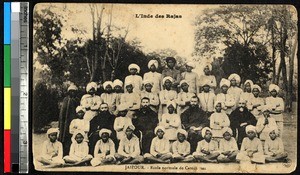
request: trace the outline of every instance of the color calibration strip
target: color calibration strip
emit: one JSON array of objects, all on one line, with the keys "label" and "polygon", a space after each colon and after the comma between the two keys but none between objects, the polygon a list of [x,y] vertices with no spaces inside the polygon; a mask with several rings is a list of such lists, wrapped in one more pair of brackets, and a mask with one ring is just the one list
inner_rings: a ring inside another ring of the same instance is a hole
[{"label": "color calibration strip", "polygon": [[11,172],[11,23],[11,3],[9,2],[4,2],[4,172],[6,173]]}]

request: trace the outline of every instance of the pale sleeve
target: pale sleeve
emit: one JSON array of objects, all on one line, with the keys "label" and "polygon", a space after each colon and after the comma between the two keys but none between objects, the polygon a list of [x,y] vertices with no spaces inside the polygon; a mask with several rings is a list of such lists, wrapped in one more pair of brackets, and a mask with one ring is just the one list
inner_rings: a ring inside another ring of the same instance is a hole
[{"label": "pale sleeve", "polygon": [[261,133],[262,131],[265,127],[263,124],[265,119],[266,118],[262,117],[260,118],[259,118],[256,125],[256,129],[257,133]]},{"label": "pale sleeve", "polygon": [[69,132],[70,134],[74,134],[74,133],[76,129],[74,128],[75,124],[75,120],[72,120],[69,127]]},{"label": "pale sleeve", "polygon": [[259,153],[263,153],[263,149],[262,142],[258,139],[257,138],[258,144],[258,151]]},{"label": "pale sleeve", "polygon": [[156,150],[155,149],[156,140],[157,139],[153,138],[151,144],[150,150],[150,154],[154,156],[155,158],[157,154],[158,154]]},{"label": "pale sleeve", "polygon": [[142,90],[143,80],[143,79],[140,75],[138,81],[139,79],[139,86],[140,90]]},{"label": "pale sleeve", "polygon": [[253,110],[253,105],[254,107],[253,100],[254,97],[252,97],[248,100],[247,101],[247,107],[249,110]]},{"label": "pale sleeve", "polygon": [[158,106],[159,104],[159,98],[157,94],[153,93],[152,94],[153,98],[151,99],[149,100],[151,100],[151,104],[155,106]]},{"label": "pale sleeve", "polygon": [[102,100],[100,96],[97,96],[93,98],[96,98],[94,103],[92,107],[90,108],[94,110],[98,110],[99,109],[102,102]]},{"label": "pale sleeve", "polygon": [[279,146],[279,150],[278,151],[279,153],[283,153],[284,151],[284,146],[281,138],[278,138]]},{"label": "pale sleeve", "polygon": [[264,154],[267,155],[272,155],[272,152],[269,151],[269,143],[270,145],[269,140],[268,138],[265,142],[264,147]]},{"label": "pale sleeve", "polygon": [[163,105],[166,105],[167,101],[165,97],[165,95],[164,91],[160,91],[159,94],[160,103]]},{"label": "pale sleeve", "polygon": [[73,142],[70,147],[69,156],[75,156],[75,150]]},{"label": "pale sleeve", "polygon": [[131,153],[132,157],[136,157],[136,156],[140,155],[140,148],[139,141],[137,138],[135,141],[134,147],[134,151],[135,152]]},{"label": "pale sleeve", "polygon": [[87,142],[84,142],[84,146],[83,155],[87,156],[89,153],[89,147]]},{"label": "pale sleeve", "polygon": [[276,107],[276,111],[277,110],[282,112],[284,109],[284,102],[282,98],[281,97],[279,101],[279,105],[280,106]]},{"label": "pale sleeve", "polygon": [[176,101],[179,106],[184,106],[185,104],[185,103],[182,98],[181,94],[178,94],[177,96],[177,100]]},{"label": "pale sleeve", "polygon": [[124,145],[125,147],[124,143],[123,138],[120,142],[120,144],[118,150],[118,154],[123,155],[123,156],[128,157],[128,154],[124,152]]},{"label": "pale sleeve", "polygon": [[226,115],[228,114],[223,113],[224,117],[224,123],[221,125],[224,127],[229,127],[230,125],[230,121],[228,116]]},{"label": "pale sleeve", "polygon": [[125,103],[127,103],[126,96],[125,94],[121,94],[120,99],[120,104],[124,105],[128,105]]},{"label": "pale sleeve", "polygon": [[170,153],[170,150],[171,146],[169,141],[167,140],[164,145],[164,151],[161,153],[167,154],[165,153]]},{"label": "pale sleeve", "polygon": [[201,152],[202,147],[201,142],[198,142],[197,145],[196,152],[199,153]]},{"label": "pale sleeve", "polygon": [[47,156],[47,142],[45,141],[42,145],[42,146],[41,150],[42,148],[41,152],[42,157],[43,156]]},{"label": "pale sleeve", "polygon": [[135,95],[134,99],[135,97],[134,101],[136,104],[135,103],[131,109],[134,110],[139,109],[140,108],[140,104],[141,100],[140,99],[140,95],[139,94],[135,94]]},{"label": "pale sleeve", "polygon": [[99,155],[99,146],[100,140],[98,140],[95,145],[94,150],[94,154],[93,154],[95,158],[98,157],[100,157],[101,153]]},{"label": "pale sleeve", "polygon": [[58,156],[57,157],[62,159],[63,157],[63,148],[62,143],[58,142],[59,143],[58,146]]},{"label": "pale sleeve", "polygon": [[84,107],[85,108],[91,107],[90,106],[90,105],[87,99],[88,98],[81,98],[80,105]]},{"label": "pale sleeve", "polygon": [[238,150],[238,148],[237,143],[235,139],[233,139],[232,143],[231,141],[232,146],[231,144],[232,150],[230,151],[234,151]]},{"label": "pale sleeve", "polygon": [[174,154],[178,154],[177,144],[176,143],[178,142],[173,142],[172,147],[172,153]]},{"label": "pale sleeve", "polygon": [[210,128],[215,129],[216,128],[215,125],[215,117],[214,113],[213,113],[210,118]]},{"label": "pale sleeve", "polygon": [[121,131],[119,130],[123,129],[123,126],[124,128],[122,121],[121,123],[121,118],[119,117],[117,117],[114,122],[114,130],[117,131]]},{"label": "pale sleeve", "polygon": [[173,121],[172,119],[170,122],[170,126],[172,126],[176,128],[180,127],[181,123],[181,120],[179,115],[175,117]]},{"label": "pale sleeve", "polygon": [[245,144],[248,144],[245,142],[247,142],[245,138],[244,138],[241,145],[240,151],[246,151],[245,148]]},{"label": "pale sleeve", "polygon": [[235,104],[235,99],[232,95],[228,95],[228,98],[226,98],[226,102],[225,102],[227,107],[233,107]]},{"label": "pale sleeve", "polygon": [[195,74],[196,74],[195,80],[196,90],[196,94],[200,93],[199,92],[200,81],[199,76],[196,72]]},{"label": "pale sleeve", "polygon": [[110,151],[110,155],[113,155],[114,157],[115,153],[115,145],[113,141],[111,139],[110,144],[110,149],[109,147]]},{"label": "pale sleeve", "polygon": [[84,127],[84,131],[87,132],[89,132],[90,128],[90,122],[86,122]]},{"label": "pale sleeve", "polygon": [[187,145],[187,147],[184,153],[185,156],[190,154],[190,149],[191,151],[190,144],[188,141],[186,147]]}]

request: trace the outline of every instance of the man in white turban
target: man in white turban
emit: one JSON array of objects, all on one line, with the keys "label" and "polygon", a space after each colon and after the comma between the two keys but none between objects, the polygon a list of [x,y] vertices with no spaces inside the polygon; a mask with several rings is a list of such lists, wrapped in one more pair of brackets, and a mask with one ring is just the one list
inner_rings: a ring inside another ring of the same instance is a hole
[{"label": "man in white turban", "polygon": [[176,63],[176,59],[173,57],[168,57],[166,58],[167,68],[164,68],[162,72],[162,78],[164,78],[168,76],[172,77],[174,80],[172,88],[173,90],[177,90],[177,88],[182,78],[181,77],[180,71],[175,68]]},{"label": "man in white turban", "polygon": [[[228,90],[228,94],[232,94],[234,96],[236,104],[237,105],[239,101],[241,95],[243,91],[239,86],[240,86],[241,79],[239,75],[234,73],[235,74],[231,74],[228,78],[228,79],[230,82],[230,88]],[[236,107],[233,107],[233,111],[235,108]]]},{"label": "man in white turban", "polygon": [[199,84],[198,80],[199,82],[199,77],[197,73],[191,71],[195,68],[195,63],[193,62],[189,62],[187,63],[186,64],[186,71],[181,74],[182,79],[186,81],[189,85],[189,89],[188,89],[190,93],[198,93],[199,91]]},{"label": "man in white turban", "polygon": [[212,65],[210,63],[206,63],[203,70],[204,73],[205,74],[200,76],[199,85],[200,92],[202,91],[202,87],[204,82],[208,82],[211,88],[210,92],[211,90],[213,93],[217,85],[216,78],[213,74],[212,76],[211,70],[212,72]]},{"label": "man in white turban", "polygon": [[166,77],[164,77],[162,82],[165,88],[161,91],[159,93],[160,104],[159,111],[159,120],[161,120],[161,115],[168,112],[167,108],[166,106],[168,101],[172,101],[177,99],[177,92],[171,89],[174,79],[172,77],[168,76]]},{"label": "man in white turban", "polygon": [[112,114],[114,113],[116,109],[116,105],[117,95],[116,93],[113,93],[113,82],[111,81],[106,81],[103,83],[103,87],[105,92],[101,94],[101,98],[103,102],[107,104],[110,112]]},{"label": "man in white turban", "polygon": [[259,107],[263,106],[265,103],[265,99],[260,96],[261,92],[261,87],[256,84],[255,83],[252,87],[252,92],[253,96],[249,99],[248,98],[247,105],[247,106],[249,110],[256,118],[257,120],[259,117]]},{"label": "man in white turban", "polygon": [[230,86],[230,81],[226,79],[222,78],[220,82],[220,85],[221,93],[217,94],[216,97],[216,101],[218,101],[224,103],[225,105],[223,109],[226,113],[228,116],[232,111],[236,104],[235,105],[235,100],[234,95],[230,94],[228,94],[228,90]]},{"label": "man in white turban", "polygon": [[83,95],[80,102],[81,106],[82,106],[86,108],[86,112],[84,118],[85,120],[90,121],[94,117],[96,116],[99,109],[100,105],[102,102],[102,100],[100,96],[96,94],[97,90],[97,84],[94,82],[89,82],[86,88],[87,94]]},{"label": "man in white turban", "polygon": [[162,86],[161,83],[162,76],[161,74],[157,72],[158,66],[158,61],[156,60],[150,60],[148,63],[148,67],[150,71],[144,74],[143,78],[144,82],[145,80],[149,80],[153,82],[152,92],[156,93],[157,95],[160,91]]},{"label": "man in white turban", "polygon": [[279,86],[278,86],[274,84],[270,84],[269,87],[269,92],[271,96],[266,98],[266,105],[270,106],[270,112],[272,116],[275,120],[279,131],[279,135],[281,138],[283,131],[283,114],[282,114],[284,110],[285,105],[283,99],[280,97],[278,97],[279,90],[280,90]]},{"label": "man in white turban", "polygon": [[138,74],[140,71],[140,67],[136,64],[130,64],[128,68],[130,75],[126,76],[124,83],[124,89],[126,93],[127,91],[125,87],[129,84],[129,82],[133,83],[133,92],[140,93],[140,92],[142,89],[142,77],[139,75]]}]

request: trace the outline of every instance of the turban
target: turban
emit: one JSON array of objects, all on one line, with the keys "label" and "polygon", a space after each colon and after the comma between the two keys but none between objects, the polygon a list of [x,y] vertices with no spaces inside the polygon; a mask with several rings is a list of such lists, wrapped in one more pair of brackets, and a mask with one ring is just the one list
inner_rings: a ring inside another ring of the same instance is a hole
[{"label": "turban", "polygon": [[257,89],[261,92],[262,90],[260,86],[256,84],[255,83],[252,87],[252,90],[256,88]]},{"label": "turban", "polygon": [[158,67],[158,61],[156,60],[150,60],[148,63],[148,67],[150,70],[150,68],[153,64],[157,69]]},{"label": "turban", "polygon": [[72,136],[71,141],[72,139],[72,143],[76,143],[76,140],[75,139],[76,135],[80,134],[84,137],[85,136],[85,132],[81,130],[76,130]]},{"label": "turban", "polygon": [[134,82],[130,80],[128,81],[126,81],[125,87],[129,85],[132,85],[134,88]]},{"label": "turban", "polygon": [[155,135],[159,129],[163,131],[165,134],[165,128],[162,126],[157,126],[154,131]]},{"label": "turban", "polygon": [[136,64],[131,64],[128,66],[128,70],[133,69],[137,69],[137,73],[141,72],[140,71],[140,67]]},{"label": "turban", "polygon": [[172,82],[173,84],[174,79],[172,77],[168,76],[166,77],[164,77],[162,81],[164,85],[165,83],[165,81],[168,80]]},{"label": "turban", "polygon": [[231,74],[228,78],[229,82],[230,81],[234,79],[236,80],[237,84],[239,84],[241,80],[240,76],[239,75],[234,73],[235,74]]},{"label": "turban", "polygon": [[112,132],[111,131],[111,130],[104,128],[100,130],[99,133],[100,138],[103,133],[108,133],[109,135],[110,136]]},{"label": "turban", "polygon": [[212,132],[212,130],[208,127],[204,127],[201,131],[201,132],[203,139],[206,133],[206,131],[208,131]]},{"label": "turban", "polygon": [[78,113],[80,111],[86,112],[85,108],[82,106],[77,106],[76,109],[76,113]]},{"label": "turban", "polygon": [[169,107],[171,104],[176,110],[176,103],[173,101],[168,101],[167,103],[167,107]]},{"label": "turban", "polygon": [[273,131],[275,131],[275,134],[278,135],[279,133],[278,128],[275,126],[268,128],[267,130],[269,134]]},{"label": "turban", "polygon": [[95,82],[91,82],[89,83],[88,83],[86,87],[86,91],[89,92],[92,88],[96,89],[94,90],[97,91],[97,84]]},{"label": "turban", "polygon": [[193,68],[194,70],[195,66],[195,63],[193,62],[187,62],[186,65]]},{"label": "turban", "polygon": [[177,132],[178,133],[185,135],[186,139],[188,135],[187,131],[186,131],[183,129],[178,129]]},{"label": "turban", "polygon": [[225,85],[229,87],[230,87],[230,81],[224,78],[222,78],[220,82],[220,88]]},{"label": "turban", "polygon": [[247,134],[249,131],[253,131],[256,132],[256,127],[252,125],[248,125],[248,127],[247,125],[245,129]]},{"label": "turban", "polygon": [[240,98],[239,101],[239,103],[246,103],[248,101],[246,99],[242,98]]},{"label": "turban", "polygon": [[59,132],[59,128],[51,128],[49,129],[48,129],[46,134],[48,135],[53,133],[57,133],[58,136]]},{"label": "turban", "polygon": [[175,63],[176,63],[176,59],[173,57],[167,57],[166,60],[166,62],[173,61]]},{"label": "turban", "polygon": [[233,135],[233,133],[232,129],[228,127],[224,127],[222,130],[222,132],[224,135],[227,131],[230,135]]},{"label": "turban", "polygon": [[130,124],[125,126],[124,125],[124,130],[125,132],[128,128],[132,130],[133,132],[135,129],[134,125]]},{"label": "turban", "polygon": [[153,86],[154,83],[152,83],[154,82],[148,79],[145,79],[143,82],[144,85],[149,84],[151,84]]},{"label": "turban", "polygon": [[273,89],[274,90],[278,93],[280,88],[278,88],[280,87],[274,84],[270,84],[269,87],[269,89],[270,93]]},{"label": "turban", "polygon": [[259,106],[258,109],[262,112],[266,111],[270,111],[271,110],[271,106],[267,105],[262,105],[264,106]]},{"label": "turban", "polygon": [[224,108],[225,106],[225,104],[221,101],[217,101],[214,103],[214,107],[218,106],[216,105],[220,103],[221,104],[221,108]]},{"label": "turban", "polygon": [[117,86],[121,86],[122,87],[123,86],[123,82],[121,80],[117,79],[113,81],[113,85],[114,87]]},{"label": "turban", "polygon": [[212,69],[212,65],[210,63],[206,63],[204,67],[205,69],[207,67],[211,72]]},{"label": "turban", "polygon": [[246,80],[244,83],[245,86],[248,82],[250,85],[250,87],[252,87],[254,83],[253,82],[252,80]]},{"label": "turban", "polygon": [[120,111],[125,111],[126,110],[127,112],[127,106],[123,104],[121,104],[117,106],[117,110]]},{"label": "turban", "polygon": [[189,84],[188,83],[186,80],[181,80],[179,86],[182,86],[183,83]]},{"label": "turban", "polygon": [[106,81],[103,83],[103,88],[105,89],[109,84],[113,89],[113,82],[111,81]]},{"label": "turban", "polygon": [[74,90],[75,90],[75,91],[79,89],[73,84],[69,86],[67,90],[67,91]]}]

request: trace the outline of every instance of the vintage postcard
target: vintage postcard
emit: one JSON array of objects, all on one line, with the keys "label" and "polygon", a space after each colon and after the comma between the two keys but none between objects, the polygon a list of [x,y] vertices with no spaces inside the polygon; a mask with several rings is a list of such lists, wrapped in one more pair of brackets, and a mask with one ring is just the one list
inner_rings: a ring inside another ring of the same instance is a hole
[{"label": "vintage postcard", "polygon": [[35,169],[40,171],[106,172],[203,173],[288,173],[295,170],[297,163],[297,143],[298,63],[297,59],[298,45],[297,11],[292,5],[206,5],[142,4],[78,3],[39,3],[34,6],[33,19],[33,115],[32,149]]}]

